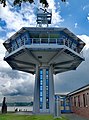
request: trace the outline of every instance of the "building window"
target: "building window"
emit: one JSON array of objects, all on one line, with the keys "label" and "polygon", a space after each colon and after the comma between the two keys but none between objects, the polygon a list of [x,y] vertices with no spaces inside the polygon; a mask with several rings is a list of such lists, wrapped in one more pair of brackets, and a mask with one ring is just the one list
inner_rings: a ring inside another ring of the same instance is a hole
[{"label": "building window", "polygon": [[80,107],[80,94],[78,97],[78,107]]},{"label": "building window", "polygon": [[74,97],[74,106],[76,106],[76,97]]},{"label": "building window", "polygon": [[89,108],[89,93],[87,93],[87,105]]},{"label": "building window", "polygon": [[49,71],[50,70],[46,69],[46,109],[49,109]]},{"label": "building window", "polygon": [[84,107],[86,107],[86,103],[85,94],[83,94],[83,103]]},{"label": "building window", "polygon": [[21,38],[19,36],[16,40],[18,45],[18,48],[21,47]]},{"label": "building window", "polygon": [[69,106],[70,101],[69,97],[67,98],[66,99],[66,106]]},{"label": "building window", "polygon": [[43,88],[42,84],[41,83],[40,89],[42,92]]},{"label": "building window", "polygon": [[17,44],[15,40],[13,40],[11,44],[12,44],[12,51],[16,50],[17,48]]},{"label": "building window", "polygon": [[64,101],[65,100],[61,99],[61,106],[64,106]]},{"label": "building window", "polygon": [[71,106],[74,106],[73,99],[73,97],[71,97]]},{"label": "building window", "polygon": [[72,43],[72,48],[75,52],[76,50],[77,46],[76,48],[77,45],[74,43]]},{"label": "building window", "polygon": [[39,87],[40,91],[39,89],[40,93],[40,109],[44,108],[43,107],[43,71],[44,70],[40,69],[40,73],[39,77],[40,81],[40,89]]}]

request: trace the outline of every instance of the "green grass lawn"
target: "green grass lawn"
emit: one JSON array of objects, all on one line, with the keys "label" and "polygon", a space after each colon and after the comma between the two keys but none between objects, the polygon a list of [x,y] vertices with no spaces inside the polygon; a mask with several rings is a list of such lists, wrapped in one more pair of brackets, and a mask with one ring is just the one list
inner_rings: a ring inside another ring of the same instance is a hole
[{"label": "green grass lawn", "polygon": [[13,114],[2,114],[4,115],[0,114],[0,120],[69,120],[67,119],[66,118],[62,116],[61,118],[55,118],[51,115],[18,115],[11,113]]}]

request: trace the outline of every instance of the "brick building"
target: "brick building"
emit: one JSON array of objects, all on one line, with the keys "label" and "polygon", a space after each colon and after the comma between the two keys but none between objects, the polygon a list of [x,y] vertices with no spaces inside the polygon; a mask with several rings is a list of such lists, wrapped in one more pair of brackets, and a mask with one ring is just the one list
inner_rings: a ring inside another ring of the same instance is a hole
[{"label": "brick building", "polygon": [[89,118],[89,84],[76,90],[68,94],[67,96],[69,96],[71,105],[71,110],[72,112],[81,116],[83,116],[87,118]]}]

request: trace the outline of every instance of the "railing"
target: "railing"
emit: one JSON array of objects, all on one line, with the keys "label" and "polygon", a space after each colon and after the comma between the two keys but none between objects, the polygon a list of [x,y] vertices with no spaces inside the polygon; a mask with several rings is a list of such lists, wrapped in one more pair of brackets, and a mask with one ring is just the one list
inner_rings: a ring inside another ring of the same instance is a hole
[{"label": "railing", "polygon": [[48,45],[52,44],[61,45],[65,45],[73,50],[78,53],[81,53],[78,51],[80,51],[78,47],[77,48],[77,44],[76,44],[72,41],[70,39],[56,38],[29,38],[25,39],[21,39],[18,43],[18,39],[17,42],[15,39],[16,43],[15,41],[13,45],[13,42],[10,48],[9,46],[8,52],[11,53],[13,51],[14,51],[24,45],[29,45],[36,44],[40,45],[39,44],[41,45],[42,44],[50,44]]},{"label": "railing", "polygon": [[64,40],[59,39],[55,38],[31,38],[30,41],[31,43],[29,44],[58,44],[63,45],[64,43],[63,44]]}]

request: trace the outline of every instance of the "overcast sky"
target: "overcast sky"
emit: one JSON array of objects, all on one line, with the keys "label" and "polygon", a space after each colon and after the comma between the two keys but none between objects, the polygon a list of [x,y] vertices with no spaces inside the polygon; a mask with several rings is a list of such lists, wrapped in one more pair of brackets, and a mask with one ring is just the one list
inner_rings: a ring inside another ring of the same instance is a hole
[{"label": "overcast sky", "polygon": [[[72,71],[71,71],[59,74],[53,77],[56,79],[54,80],[55,86],[55,92],[58,93],[70,92],[89,83],[89,1],[87,0],[67,0],[67,2],[66,3],[62,3],[61,0],[48,0],[49,4],[49,8],[52,9],[52,24],[50,27],[52,26],[57,27],[66,27],[76,35],[83,40],[86,44],[86,45],[83,50],[85,61],[81,63],[77,69],[78,70]],[[8,64],[4,61],[3,62],[3,58],[5,55],[5,51],[6,51],[3,45],[2,44],[3,42],[17,31],[22,27],[27,27],[36,26],[36,12],[37,4],[34,4],[30,5],[29,3],[23,4],[22,5],[20,9],[18,6],[14,7],[12,5],[12,1],[14,0],[8,0],[7,5],[4,9],[0,3],[0,95],[1,97],[4,96],[30,96],[28,100],[32,100],[31,99],[33,95],[34,86],[34,82],[35,76],[33,76],[33,75],[21,72],[12,70]]]}]

